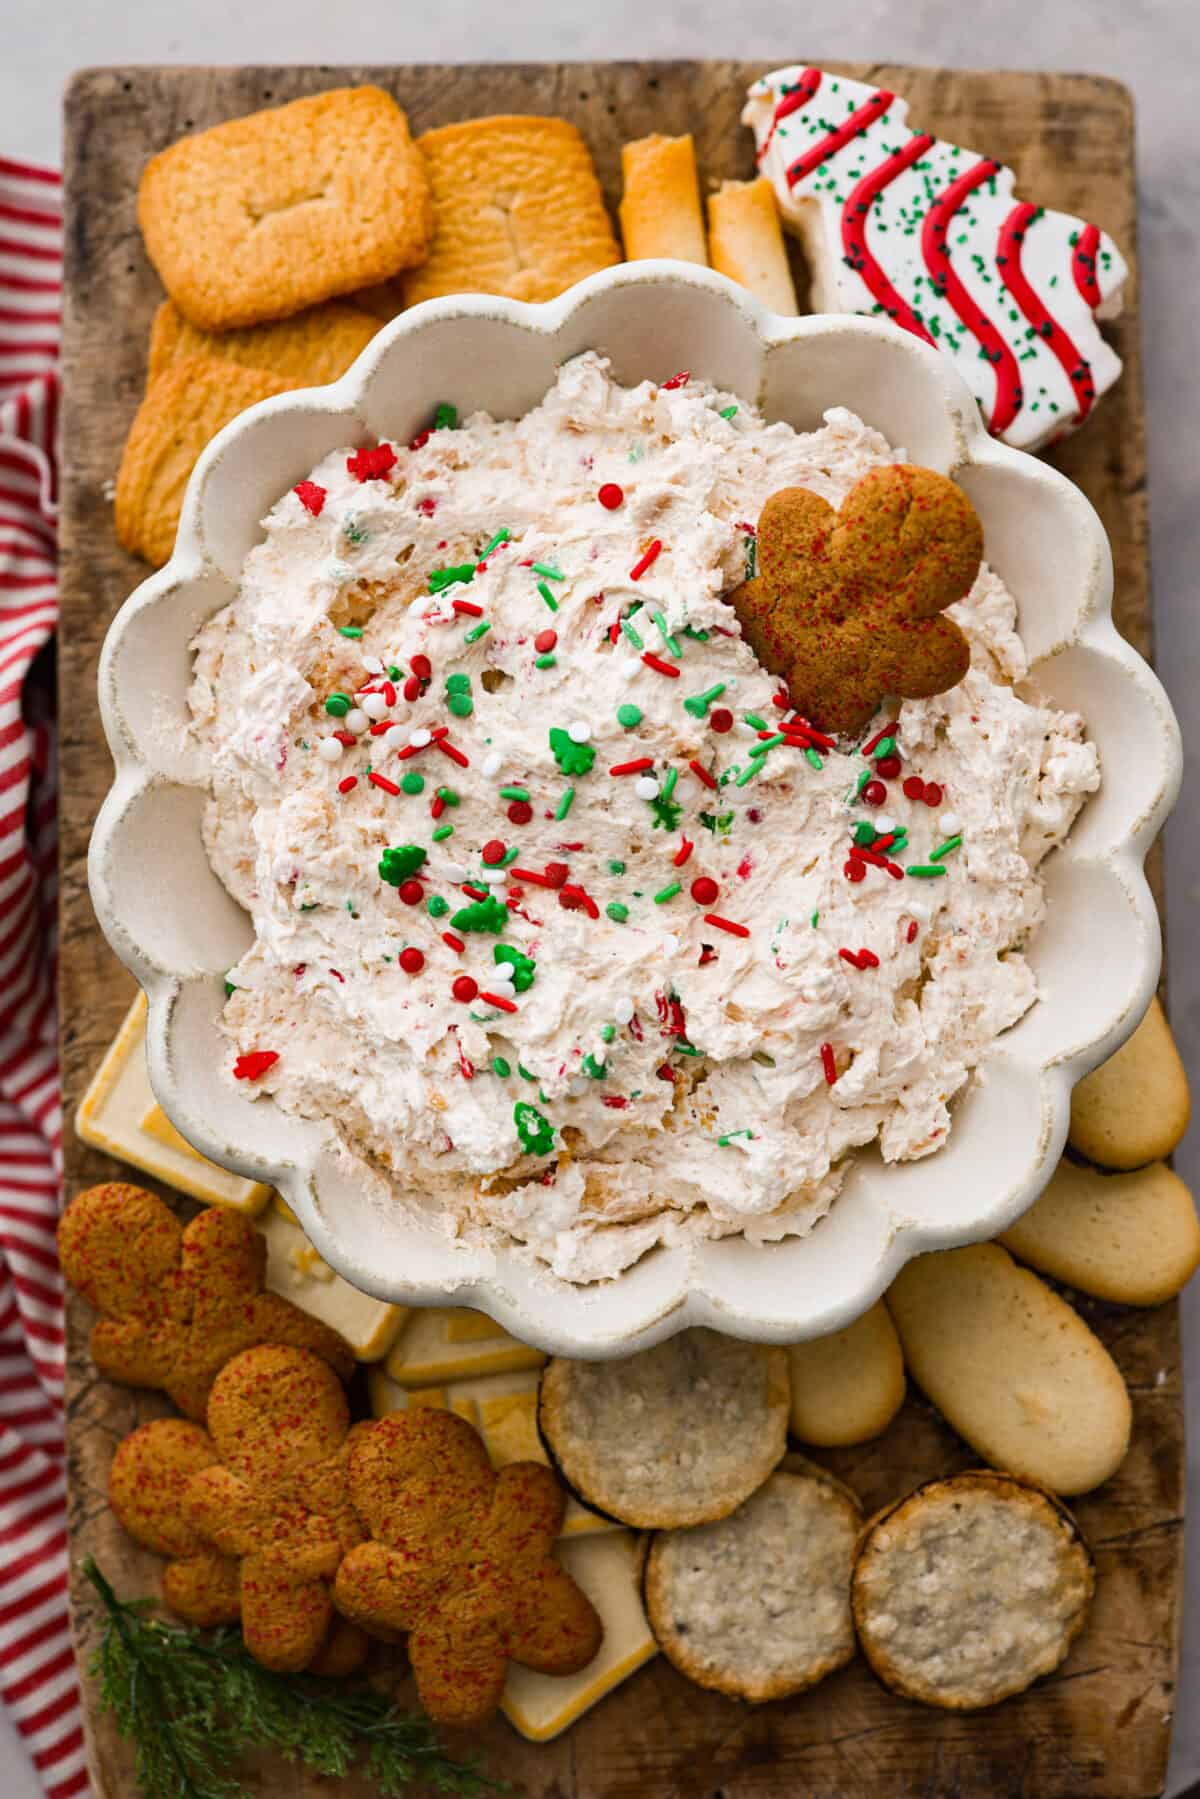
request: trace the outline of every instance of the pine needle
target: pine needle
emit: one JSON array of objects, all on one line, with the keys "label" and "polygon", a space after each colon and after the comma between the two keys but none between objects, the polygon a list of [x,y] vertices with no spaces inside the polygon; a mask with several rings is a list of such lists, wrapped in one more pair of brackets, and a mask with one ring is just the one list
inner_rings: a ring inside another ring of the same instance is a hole
[{"label": "pine needle", "polygon": [[166,1624],[146,1615],[148,1601],[122,1602],[90,1556],[83,1568],[103,1603],[105,1623],[89,1670],[98,1681],[101,1707],[111,1712],[120,1734],[134,1743],[137,1781],[143,1799],[253,1799],[230,1768],[247,1749],[270,1749],[327,1777],[345,1776],[357,1765],[370,1776],[383,1799],[401,1799],[416,1781],[427,1791],[467,1799],[512,1790],[468,1764],[454,1761],[443,1752],[428,1718],[399,1711],[385,1695],[364,1684],[309,1675],[285,1676],[263,1668],[249,1656],[236,1629],[210,1632]]}]

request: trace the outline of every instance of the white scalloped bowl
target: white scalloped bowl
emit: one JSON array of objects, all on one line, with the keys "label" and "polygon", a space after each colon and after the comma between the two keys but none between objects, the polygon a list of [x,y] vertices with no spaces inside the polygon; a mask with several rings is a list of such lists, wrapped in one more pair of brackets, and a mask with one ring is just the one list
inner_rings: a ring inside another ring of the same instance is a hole
[{"label": "white scalloped bowl", "polygon": [[[598,1357],[629,1353],[697,1323],[763,1341],[790,1342],[837,1328],[865,1310],[915,1252],[994,1237],[1042,1191],[1065,1140],[1072,1085],[1128,1037],[1150,1000],[1160,968],[1160,928],[1142,862],[1175,797],[1181,768],[1177,726],[1160,683],[1112,625],[1110,549],[1094,509],[1061,473],[987,437],[968,389],[943,357],[890,325],[840,317],[778,318],[721,276],[677,264],[645,263],[610,269],[542,307],[472,296],[429,302],[392,322],[336,385],[272,398],[246,412],[216,437],[193,472],[173,559],[130,597],[109,629],[100,669],[100,703],[117,775],[94,828],[88,867],[95,909],[110,944],[147,990],[149,1076],[164,1110],[187,1139],[215,1162],[279,1189],[323,1257],[353,1284],[389,1302],[478,1306],[522,1339],[552,1352]],[[564,359],[589,347],[604,351],[625,384],[687,368],[806,431],[834,404],[850,407],[918,462],[956,477],[985,523],[987,557],[1016,596],[1036,693],[1084,715],[1101,757],[1104,782],[1045,869],[1049,916],[1028,949],[1042,997],[1026,1016],[996,1041],[956,1108],[948,1146],[920,1162],[886,1167],[874,1153],[861,1153],[832,1212],[811,1234],[757,1249],[737,1238],[653,1251],[614,1280],[583,1289],[554,1279],[515,1252],[460,1244],[369,1197],[332,1154],[332,1126],[289,1118],[268,1099],[246,1099],[221,1076],[228,1050],[218,1031],[223,975],[252,940],[250,921],[212,874],[200,840],[206,761],[186,731],[191,636],[234,593],[243,560],[273,502],[334,447],[412,437],[439,399],[516,418],[540,400]]]}]

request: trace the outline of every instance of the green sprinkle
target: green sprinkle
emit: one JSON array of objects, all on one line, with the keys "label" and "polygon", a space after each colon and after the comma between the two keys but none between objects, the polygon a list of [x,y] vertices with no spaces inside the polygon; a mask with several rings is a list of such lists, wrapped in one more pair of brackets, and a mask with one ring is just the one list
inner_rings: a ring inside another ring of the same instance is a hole
[{"label": "green sprinkle", "polygon": [[939,862],[947,855],[959,848],[962,842],[962,835],[954,835],[945,841],[932,851],[930,858],[931,862]]},{"label": "green sprinkle", "polygon": [[546,582],[540,580],[537,584],[537,591],[552,612],[558,612],[558,603]]},{"label": "green sprinkle", "polygon": [[626,729],[633,729],[641,722],[643,714],[640,708],[633,704],[627,702],[619,706],[616,714],[619,724]]},{"label": "green sprinkle", "polygon": [[894,753],[896,747],[894,738],[890,735],[882,737],[871,752],[872,759],[878,759],[886,757]]},{"label": "green sprinkle", "polygon": [[607,904],[605,909],[608,917],[615,922],[625,922],[629,915],[629,908],[620,902],[612,901]]},{"label": "green sprinkle", "polygon": [[713,815],[702,811],[699,816],[701,824],[715,834],[719,832],[723,834],[727,832],[733,821],[733,813],[731,811],[720,815]]},{"label": "green sprinkle", "polygon": [[525,787],[512,785],[514,786],[501,786],[498,791],[500,797],[510,800],[528,802],[530,797],[529,792]]},{"label": "green sprinkle", "polygon": [[514,1108],[513,1117],[523,1151],[528,1154],[541,1155],[549,1154],[553,1148],[554,1132],[550,1123],[535,1107],[526,1102],[518,1102]]},{"label": "green sprinkle", "polygon": [[872,772],[869,768],[862,771],[859,776],[854,791],[854,798],[860,796],[865,786],[872,778]]},{"label": "green sprinkle", "polygon": [[762,763],[761,758],[749,762],[746,768],[737,775],[735,782],[736,787],[743,787],[761,771]]},{"label": "green sprinkle", "polygon": [[612,1023],[607,1023],[602,1027],[601,1034],[602,1040],[606,1042],[612,1042],[616,1034],[616,1026]]},{"label": "green sprinkle", "polygon": [[354,910],[354,905],[352,900],[348,899],[345,903],[345,908],[352,917],[358,917]]},{"label": "green sprinkle", "polygon": [[662,781],[659,798],[665,801],[669,801],[679,778],[679,770],[673,766],[669,766]]},{"label": "green sprinkle", "polygon": [[561,821],[566,818],[569,813],[575,797],[575,787],[569,787],[564,790],[555,811],[555,821]]},{"label": "green sprinkle", "polygon": [[474,703],[470,694],[459,690],[448,691],[446,702],[448,709],[454,716],[461,717],[471,716],[474,709]]},{"label": "green sprinkle", "polygon": [[492,1059],[492,1070],[499,1078],[507,1078],[511,1072],[511,1064],[503,1057],[498,1055]]},{"label": "green sprinkle", "polygon": [[496,866],[503,867],[511,866],[518,858],[520,850],[515,846],[507,850]]},{"label": "green sprinkle", "polygon": [[501,528],[487,544],[480,557],[481,561],[485,560],[499,545],[510,540],[510,532],[505,528]]},{"label": "green sprinkle", "polygon": [[308,902],[303,904],[299,908],[300,911],[305,912],[316,909],[318,902]]},{"label": "green sprinkle", "polygon": [[237,991],[237,986],[227,978],[224,981],[224,991],[227,998]]},{"label": "green sprinkle", "polygon": [[445,916],[449,910],[449,903],[442,895],[431,895],[426,903],[426,909],[429,916],[435,918]]},{"label": "green sprinkle", "polygon": [[706,642],[710,640],[710,635],[709,631],[693,627],[690,625],[683,626],[683,634],[697,641]]},{"label": "green sprinkle", "polygon": [[477,566],[472,562],[458,565],[449,566],[431,571],[428,580],[428,586],[431,593],[437,594],[454,584],[472,582]]},{"label": "green sprinkle", "polygon": [[536,973],[536,961],[509,944],[498,944],[493,947],[493,959],[496,967],[509,966],[512,971],[512,984],[516,992],[525,992],[532,986]]},{"label": "green sprinkle", "polygon": [[815,910],[811,916],[810,922],[812,927],[817,928],[819,921],[819,910]]},{"label": "green sprinkle", "polygon": [[436,408],[433,429],[438,430],[456,428],[458,421],[458,415],[456,407],[449,403],[440,403]]},{"label": "green sprinkle", "polygon": [[325,710],[328,715],[338,718],[343,718],[351,711],[352,702],[349,696],[339,691],[335,691],[328,696],[325,702]]},{"label": "green sprinkle", "polygon": [[726,408],[720,410],[718,416],[724,419],[730,419],[736,415],[738,408],[735,403]]},{"label": "green sprinkle", "polygon": [[437,796],[448,806],[457,807],[460,802],[460,797],[456,791],[444,786],[436,789]]},{"label": "green sprinkle", "polygon": [[928,864],[924,865],[910,865],[906,867],[906,875],[918,878],[934,878],[945,875],[947,871],[945,867],[940,864]]},{"label": "green sprinkle", "polygon": [[346,638],[355,639],[361,639],[363,635],[363,627],[359,626],[344,626],[338,628],[339,634]]},{"label": "green sprinkle", "polygon": [[594,1080],[601,1080],[607,1078],[607,1067],[605,1062],[598,1062],[590,1052],[583,1057],[581,1065],[583,1072]]},{"label": "green sprinkle", "polygon": [[518,1061],[517,1069],[520,1076],[527,1081],[532,1082],[536,1077],[521,1064]]},{"label": "green sprinkle", "polygon": [[392,681],[400,681],[403,677],[403,672],[399,666],[390,664],[387,670],[388,676]]},{"label": "green sprinkle", "polygon": [[538,655],[535,659],[535,666],[537,669],[544,670],[555,666],[557,659],[554,653],[549,652]]},{"label": "green sprinkle", "polygon": [[561,773],[567,776],[584,775],[591,771],[595,759],[595,747],[589,742],[576,743],[565,730],[559,727],[552,727],[549,731],[549,745]]},{"label": "green sprinkle", "polygon": [[459,691],[469,691],[471,683],[469,674],[463,672],[456,672],[446,677],[445,686],[448,692]]},{"label": "green sprinkle", "polygon": [[805,758],[813,768],[819,772],[823,769],[823,762],[819,754],[811,745],[805,748]]},{"label": "green sprinkle", "polygon": [[644,649],[644,642],[639,633],[628,618],[621,618],[620,623],[620,630],[638,651]]},{"label": "green sprinkle", "polygon": [[432,840],[436,842],[445,841],[454,834],[454,826],[447,824],[438,826],[432,833]]},{"label": "green sprinkle", "polygon": [[866,820],[862,820],[855,825],[852,842],[857,846],[865,848],[871,846],[878,834],[872,824]]},{"label": "green sprinkle", "polygon": [[661,905],[675,897],[682,889],[681,882],[673,881],[654,895],[654,902]]},{"label": "green sprinkle", "polygon": [[549,580],[561,581],[566,579],[564,573],[553,566],[536,562],[531,565],[534,573]]},{"label": "green sprinkle", "polygon": [[398,886],[405,880],[415,875],[426,860],[426,850],[419,845],[405,844],[384,849],[378,865],[378,871],[381,878],[387,884]]},{"label": "green sprinkle", "polygon": [[676,1053],[694,1057],[699,1057],[704,1053],[693,1045],[683,1040],[677,1040],[674,1047]]},{"label": "green sprinkle", "polygon": [[726,684],[721,681],[703,692],[686,698],[683,702],[684,709],[692,716],[698,719],[705,717],[710,705],[726,691]]},{"label": "green sprinkle", "polygon": [[727,1146],[737,1139],[742,1138],[753,1140],[754,1134],[750,1128],[744,1128],[718,1136],[718,1145]]},{"label": "green sprinkle", "polygon": [[682,652],[677,640],[668,630],[665,617],[660,609],[653,609],[651,613],[651,617],[656,626],[665,645],[672,657],[677,660],[681,659]]},{"label": "green sprinkle", "polygon": [[626,864],[623,860],[611,859],[607,864],[609,872],[615,875],[620,875],[624,873],[626,869]]},{"label": "green sprinkle", "polygon": [[751,1055],[751,1059],[758,1064],[765,1067],[773,1068],[777,1066],[775,1059],[764,1051],[754,1051]]},{"label": "green sprinkle", "polygon": [[463,640],[465,644],[473,644],[491,630],[490,621],[482,620],[464,634]]},{"label": "green sprinkle", "polygon": [[464,932],[490,932],[498,934],[505,928],[509,920],[508,908],[501,902],[490,895],[484,899],[476,901],[454,913],[451,922],[454,930]]},{"label": "green sprinkle", "polygon": [[757,758],[761,757],[778,745],[787,741],[786,733],[778,733],[766,739],[758,741],[749,751],[751,758]]},{"label": "green sprinkle", "polygon": [[760,730],[768,728],[766,720],[759,714],[752,712],[747,712],[742,715],[745,722],[755,728]]},{"label": "green sprinkle", "polygon": [[425,784],[424,777],[416,771],[410,771],[402,777],[400,784],[403,792],[410,795],[415,795],[422,792]]}]

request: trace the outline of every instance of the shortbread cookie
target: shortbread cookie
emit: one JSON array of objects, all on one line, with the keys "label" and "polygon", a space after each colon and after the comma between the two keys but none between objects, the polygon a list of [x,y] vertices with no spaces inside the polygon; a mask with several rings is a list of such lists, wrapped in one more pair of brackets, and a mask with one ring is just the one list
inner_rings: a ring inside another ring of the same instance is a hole
[{"label": "shortbread cookie", "polygon": [[178,361],[194,356],[223,359],[246,367],[262,369],[301,385],[322,385],[340,378],[375,335],[379,323],[358,306],[345,301],[331,301],[282,321],[219,333],[203,330],[191,324],[170,299],[159,305],[152,327],[149,352],[148,383]]},{"label": "shortbread cookie", "polygon": [[707,1522],[727,1516],[766,1479],[785,1451],[789,1390],[785,1351],[732,1339],[698,1327],[621,1361],[589,1362],[554,1358],[542,1373],[538,1427],[556,1465],[584,1503],[633,1526],[670,1528]]},{"label": "shortbread cookie", "polygon": [[138,193],[138,218],[151,260],[174,302],[193,324],[211,331],[281,319],[320,302],[386,279],[424,259],[433,227],[432,206],[426,169],[411,140],[405,115],[391,97],[375,86],[336,89],[233,120],[177,142],[147,164]]},{"label": "shortbread cookie", "polygon": [[755,132],[759,166],[772,183],[786,225],[802,239],[813,279],[812,311],[886,317],[950,358],[973,392],[990,431],[1017,447],[1034,451],[1077,427],[1120,374],[1121,362],[1099,334],[1094,318],[1116,312],[1127,268],[1113,240],[1092,224],[1015,198],[1013,172],[995,160],[910,128],[905,100],[894,93],[813,68],[794,66],[770,72],[752,85],[742,118]]},{"label": "shortbread cookie", "polygon": [[904,1362],[895,1328],[884,1304],[879,1301],[847,1328],[788,1348],[791,1393],[790,1432],[802,1441],[821,1446],[853,1445],[882,1434],[904,1401],[905,1391]]},{"label": "shortbread cookie", "polygon": [[541,1368],[547,1359],[544,1353],[520,1342],[484,1313],[461,1307],[444,1308],[422,1308],[414,1310],[387,1360],[387,1372],[394,1380],[407,1387],[444,1383],[475,1376]]},{"label": "shortbread cookie", "polygon": [[699,1528],[658,1532],[649,1550],[644,1583],[648,1619],[659,1645],[677,1669],[696,1683],[755,1703],[803,1691],[854,1657],[855,1639],[850,1607],[850,1580],[862,1509],[830,1483],[803,1474],[776,1472],[730,1516]]},{"label": "shortbread cookie", "polygon": [[676,138],[655,134],[625,145],[622,150],[623,196],[619,206],[620,225],[627,259],[669,258],[706,266],[708,262],[693,139],[690,133]]},{"label": "shortbread cookie", "polygon": [[708,199],[709,254],[713,268],[744,286],[776,314],[793,315],[799,310],[772,185],[764,176],[748,182],[726,180]]},{"label": "shortbread cookie", "polygon": [[115,509],[117,534],[124,547],[158,567],[168,560],[173,550],[185,488],[198,457],[210,440],[237,415],[258,401],[295,388],[297,383],[256,368],[245,368],[217,358],[191,357],[172,365],[150,385],[135,418],[124,449],[116,486]]},{"label": "shortbread cookie", "polygon": [[389,322],[403,310],[404,304],[401,281],[394,279],[357,290],[346,296],[347,302],[381,323]]},{"label": "shortbread cookie", "polygon": [[590,274],[621,260],[588,149],[578,131],[564,120],[521,115],[478,118],[427,132],[417,142],[430,171],[438,222],[427,264],[403,279],[405,305],[445,294],[482,291],[531,302],[547,301]]},{"label": "shortbread cookie", "polygon": [[1131,1404],[1122,1376],[1105,1348],[1072,1308],[1035,1275],[1017,1266],[1003,1248],[988,1243],[921,1256],[903,1269],[886,1296],[909,1372],[958,1433],[989,1462],[1064,1494],[1084,1493],[1110,1477],[1124,1458],[1131,1428]]},{"label": "shortbread cookie", "polygon": [[1098,1298],[1125,1305],[1157,1305],[1179,1292],[1200,1264],[1200,1223],[1191,1193],[1181,1180],[1161,1161],[1126,1174],[1110,1174],[1063,1159],[1041,1198],[999,1239],[1014,1255],[1049,1275]]},{"label": "shortbread cookie", "polygon": [[1105,1166],[1128,1170],[1169,1155],[1183,1136],[1190,1120],[1190,1098],[1187,1077],[1162,1007],[1156,996],[1135,1032],[1117,1052],[1076,1086],[1071,1104],[1070,1142],[1080,1153]]},{"label": "shortbread cookie", "polygon": [[257,1224],[267,1243],[267,1287],[337,1332],[350,1347],[358,1361],[370,1362],[381,1358],[389,1351],[410,1314],[407,1308],[387,1304],[349,1284],[325,1263],[279,1201],[262,1215]]},{"label": "shortbread cookie", "polygon": [[1006,1474],[976,1471],[925,1484],[872,1518],[862,1535],[852,1581],[853,1614],[861,1646],[874,1672],[892,1691],[927,1704],[960,1711],[990,1706],[1021,1691],[1060,1664],[1085,1623],[1095,1580],[1090,1556],[1070,1512],[1038,1487]]},{"label": "shortbread cookie", "polygon": [[532,1741],[545,1742],[558,1735],[656,1654],[657,1646],[646,1619],[640,1591],[640,1557],[630,1532],[620,1530],[574,1542],[559,1540],[554,1550],[566,1571],[597,1611],[604,1633],[600,1649],[583,1670],[574,1676],[550,1676],[510,1663],[500,1708],[516,1730]]},{"label": "shortbread cookie", "polygon": [[145,1045],[147,1004],[144,992],[139,992],[79,1105],[74,1126],[80,1138],[172,1187],[199,1200],[250,1213],[259,1213],[271,1197],[272,1188],[237,1176],[206,1160],[187,1143],[162,1111],[151,1088],[146,1066]]}]

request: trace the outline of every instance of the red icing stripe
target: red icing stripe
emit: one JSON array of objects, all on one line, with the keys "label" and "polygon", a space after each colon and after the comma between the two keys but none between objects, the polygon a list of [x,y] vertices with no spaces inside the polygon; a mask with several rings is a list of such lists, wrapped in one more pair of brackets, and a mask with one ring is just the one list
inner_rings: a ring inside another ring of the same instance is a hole
[{"label": "red icing stripe", "polygon": [[1027,280],[1021,265],[1022,247],[1027,230],[1039,213],[1039,208],[1029,203],[1016,203],[1000,227],[996,253],[997,266],[1005,286],[1036,333],[1059,361],[1068,377],[1078,405],[1080,421],[1087,416],[1095,400],[1095,389],[1090,365],[1080,353],[1067,332],[1046,308]]},{"label": "red icing stripe", "polygon": [[810,102],[820,87],[822,78],[821,70],[808,68],[803,71],[799,82],[793,90],[783,95],[775,109],[767,135],[757,153],[756,160],[760,165],[767,153],[780,121]]},{"label": "red icing stripe", "polygon": [[922,226],[922,252],[935,286],[980,344],[996,375],[996,395],[989,424],[992,433],[1001,434],[1012,422],[1022,406],[1023,395],[1020,371],[1014,352],[1001,333],[973,299],[953,270],[945,240],[954,217],[972,191],[999,172],[1001,165],[993,159],[982,159],[955,179],[932,204]]},{"label": "red icing stripe", "polygon": [[843,124],[820,140],[786,170],[786,177],[790,189],[822,163],[844,147],[869,126],[888,109],[896,96],[891,92],[881,89],[850,115]]},{"label": "red icing stripe", "polygon": [[1098,226],[1089,224],[1084,227],[1075,244],[1072,262],[1074,278],[1077,289],[1088,305],[1094,309],[1101,304],[1101,296],[1097,276],[1097,256],[1101,235]]},{"label": "red icing stripe", "polygon": [[848,196],[842,211],[842,240],[847,263],[859,274],[873,297],[891,320],[929,343],[934,342],[910,305],[898,294],[866,245],[866,226],[871,206],[882,191],[926,152],[935,140],[927,134],[913,136],[900,150],[895,151],[860,180]]}]

